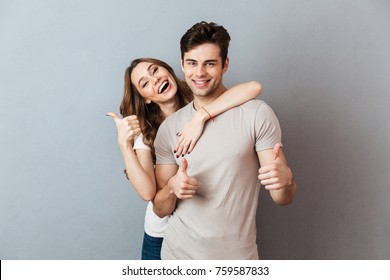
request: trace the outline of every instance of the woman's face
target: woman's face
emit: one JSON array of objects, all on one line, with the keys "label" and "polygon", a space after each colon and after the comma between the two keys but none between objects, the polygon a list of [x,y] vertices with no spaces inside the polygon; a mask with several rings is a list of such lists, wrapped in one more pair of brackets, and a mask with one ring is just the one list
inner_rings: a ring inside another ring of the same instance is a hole
[{"label": "woman's face", "polygon": [[162,104],[166,102],[172,101],[177,91],[177,85],[172,75],[168,72],[166,68],[150,62],[141,62],[134,68],[131,74],[131,81],[140,94],[144,99],[146,103],[153,102],[157,104]]}]

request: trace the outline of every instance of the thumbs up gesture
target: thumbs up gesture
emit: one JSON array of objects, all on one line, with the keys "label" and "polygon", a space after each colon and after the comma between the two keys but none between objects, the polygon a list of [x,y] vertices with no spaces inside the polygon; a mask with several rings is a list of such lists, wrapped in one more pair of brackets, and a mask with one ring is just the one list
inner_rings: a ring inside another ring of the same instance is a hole
[{"label": "thumbs up gesture", "polygon": [[275,162],[278,158],[279,160],[279,154],[281,149],[281,145],[282,144],[279,143],[275,144],[275,145],[273,149],[274,160]]},{"label": "thumbs up gesture", "polygon": [[198,182],[195,178],[188,176],[187,172],[188,164],[187,160],[184,158],[182,158],[182,164],[179,168],[175,176],[171,178],[168,182],[168,185],[171,189],[178,199],[188,199],[192,198],[195,194],[197,190],[198,186]]},{"label": "thumbs up gesture", "polygon": [[263,166],[259,170],[259,174],[258,178],[261,180],[261,184],[264,185],[267,190],[277,190],[290,187],[292,183],[293,178],[291,169],[287,166],[286,162],[281,146],[278,142],[274,147],[272,151],[272,158],[273,160]]},{"label": "thumbs up gesture", "polygon": [[139,122],[136,116],[134,115],[128,116],[122,119],[116,114],[113,112],[108,112],[106,115],[111,117],[115,122],[117,127],[118,133],[118,143],[120,147],[126,147],[135,137],[141,133],[140,127],[139,126]]}]

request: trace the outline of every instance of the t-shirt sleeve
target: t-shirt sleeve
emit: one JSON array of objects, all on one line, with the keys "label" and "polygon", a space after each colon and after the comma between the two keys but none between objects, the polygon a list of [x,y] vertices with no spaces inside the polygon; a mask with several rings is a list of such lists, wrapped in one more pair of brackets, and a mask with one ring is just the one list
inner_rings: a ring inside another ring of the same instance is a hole
[{"label": "t-shirt sleeve", "polygon": [[141,134],[137,136],[136,136],[134,140],[134,142],[133,149],[136,150],[151,150],[151,148],[144,143],[143,140],[143,135]]},{"label": "t-shirt sleeve", "polygon": [[156,164],[176,164],[175,158],[174,156],[171,137],[169,129],[165,121],[161,125],[157,133],[157,135],[154,144],[155,151],[156,157]]},{"label": "t-shirt sleeve", "polygon": [[256,151],[260,151],[268,149],[272,149],[276,143],[281,143],[281,129],[277,118],[274,112],[271,107],[264,102],[262,102],[259,106],[256,113],[256,121],[255,125],[256,137],[256,143],[255,145]]}]

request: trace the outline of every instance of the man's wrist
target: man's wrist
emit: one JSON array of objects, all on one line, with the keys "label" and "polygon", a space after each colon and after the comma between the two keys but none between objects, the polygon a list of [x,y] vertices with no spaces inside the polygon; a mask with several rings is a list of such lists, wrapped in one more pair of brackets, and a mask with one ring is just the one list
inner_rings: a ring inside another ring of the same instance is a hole
[{"label": "man's wrist", "polygon": [[296,191],[296,184],[294,180],[294,178],[291,179],[291,184],[288,186],[287,191],[289,193],[293,195],[293,197]]},{"label": "man's wrist", "polygon": [[173,177],[171,177],[168,181],[166,186],[167,188],[167,192],[168,190],[169,194],[174,194],[174,192],[171,185],[171,181]]}]

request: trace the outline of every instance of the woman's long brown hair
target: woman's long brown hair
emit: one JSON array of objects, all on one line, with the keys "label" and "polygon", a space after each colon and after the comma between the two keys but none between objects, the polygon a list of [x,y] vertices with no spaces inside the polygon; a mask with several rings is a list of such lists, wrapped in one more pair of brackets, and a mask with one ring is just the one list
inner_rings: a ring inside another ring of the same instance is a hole
[{"label": "woman's long brown hair", "polygon": [[124,86],[124,93],[120,108],[120,112],[123,117],[126,117],[132,115],[136,115],[139,121],[144,143],[150,147],[152,151],[153,158],[155,161],[154,141],[159,127],[165,118],[160,108],[157,104],[152,102],[148,104],[144,102],[144,100],[135,87],[131,82],[131,74],[134,68],[141,62],[149,62],[165,68],[173,77],[178,86],[178,90],[175,96],[178,110],[190,102],[193,98],[191,91],[185,81],[183,81],[177,77],[173,69],[166,62],[152,58],[139,58],[132,61],[130,65],[125,71]]}]

